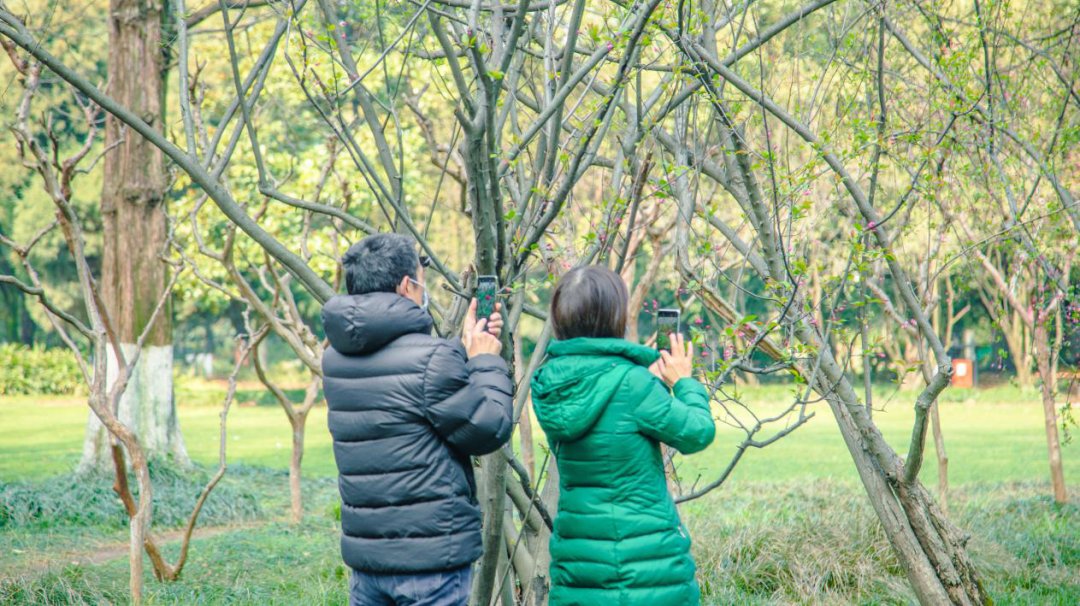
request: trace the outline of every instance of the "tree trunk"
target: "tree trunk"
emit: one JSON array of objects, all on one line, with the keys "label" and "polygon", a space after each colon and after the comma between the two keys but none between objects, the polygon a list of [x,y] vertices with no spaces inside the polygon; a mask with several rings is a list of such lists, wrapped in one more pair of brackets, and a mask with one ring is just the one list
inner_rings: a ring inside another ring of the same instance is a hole
[{"label": "tree trunk", "polygon": [[1062,504],[1066,503],[1067,498],[1057,422],[1055,401],[1056,379],[1052,370],[1047,323],[1045,319],[1036,318],[1034,333],[1035,354],[1038,372],[1041,379],[1041,388],[1053,494],[1056,502]]},{"label": "tree trunk", "polygon": [[[528,393],[521,411],[518,426],[518,431],[520,446],[521,459],[530,479],[534,478],[535,472],[535,451],[531,421],[531,393]],[[529,390],[524,375],[526,365],[524,361],[522,337],[518,329],[513,335],[514,357],[515,363],[515,383],[519,389]]]},{"label": "tree trunk", "polygon": [[36,325],[33,320],[26,305],[24,298],[20,296],[17,300],[20,301],[16,308],[20,309],[19,315],[20,321],[19,339],[25,345],[29,346],[33,345],[36,329]]},{"label": "tree trunk", "polygon": [[1034,377],[1030,367],[1029,353],[1026,346],[1027,342],[1024,323],[1019,312],[1014,310],[1006,313],[1010,316],[1010,324],[1011,330],[1006,330],[1005,334],[1008,347],[1013,358],[1013,362],[1016,369],[1016,380],[1021,388],[1028,389],[1034,385]]},{"label": "tree trunk", "polygon": [[932,432],[934,442],[938,473],[938,500],[943,511],[947,516],[949,512],[948,501],[949,484],[948,479],[948,457],[944,441],[939,412],[939,403],[935,400],[930,409]]},{"label": "tree trunk", "polygon": [[[168,284],[167,265],[159,258],[165,251],[167,240],[165,205],[166,177],[162,152],[107,113],[104,146],[111,151],[105,155],[101,207],[103,223],[103,255],[100,293],[108,313],[108,322],[126,360],[130,358]],[[109,91],[114,98],[160,131],[163,117],[162,98],[162,0],[111,0],[109,23]],[[149,330],[141,356],[119,405],[119,419],[134,430],[148,457],[170,457],[182,465],[190,464],[176,418],[172,379],[173,358],[171,312],[168,306]],[[80,470],[107,465],[110,459],[108,434],[94,414],[89,417]],[[115,348],[109,346],[108,377],[115,378],[118,367]]]},{"label": "tree trunk", "polygon": [[804,328],[799,331],[800,341],[819,344],[821,366],[815,386],[829,404],[871,503],[920,602],[923,606],[984,604],[989,602],[965,549],[967,537],[947,519],[917,479],[910,482],[905,481],[903,463],[870,420],[842,369],[825,346]]},{"label": "tree trunk", "polygon": [[481,507],[483,532],[482,537],[485,556],[479,562],[469,602],[472,606],[488,606],[498,581],[497,577],[500,561],[503,557],[502,540],[502,519],[505,510],[506,496],[507,467],[501,454],[498,452],[480,457],[478,484]]},{"label": "tree trunk", "polygon": [[[551,533],[544,525],[536,536],[535,555],[535,576],[524,590],[523,604],[527,606],[547,606],[550,589],[550,566],[551,560],[549,548]],[[559,476],[557,463],[552,452],[546,462],[546,480],[540,492],[540,498],[549,512],[556,512],[559,498]]]},{"label": "tree trunk", "polygon": [[[931,405],[929,410],[931,429],[934,443],[938,474],[938,500],[943,511],[947,515],[949,510],[948,503],[948,458],[941,426],[939,411],[939,404],[936,399]],[[922,363],[922,373],[925,383],[929,385],[935,372],[935,367],[930,361],[931,353],[924,340],[920,338],[919,345],[919,350]],[[935,331],[940,334],[940,311],[938,307],[932,317],[932,325]],[[951,335],[951,322],[950,324],[944,342],[949,344]]]},{"label": "tree trunk", "polygon": [[289,477],[291,504],[291,521],[295,524],[301,523],[303,516],[302,489],[301,485],[302,473],[301,467],[304,451],[304,443],[307,415],[307,410],[301,412],[297,412],[295,416],[290,416],[290,423],[292,431],[292,448],[289,471]]}]

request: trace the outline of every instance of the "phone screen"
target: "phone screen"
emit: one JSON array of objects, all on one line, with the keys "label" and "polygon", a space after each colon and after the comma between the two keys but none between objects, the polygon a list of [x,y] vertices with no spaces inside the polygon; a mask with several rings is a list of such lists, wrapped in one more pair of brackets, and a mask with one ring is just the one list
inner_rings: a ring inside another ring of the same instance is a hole
[{"label": "phone screen", "polygon": [[656,349],[671,351],[670,333],[679,333],[679,327],[680,311],[677,309],[661,309],[657,311],[656,320],[657,335],[656,342]]},{"label": "phone screen", "polygon": [[478,277],[476,296],[478,302],[476,316],[477,320],[489,318],[495,311],[495,307],[497,291],[497,278],[492,275],[482,275]]}]

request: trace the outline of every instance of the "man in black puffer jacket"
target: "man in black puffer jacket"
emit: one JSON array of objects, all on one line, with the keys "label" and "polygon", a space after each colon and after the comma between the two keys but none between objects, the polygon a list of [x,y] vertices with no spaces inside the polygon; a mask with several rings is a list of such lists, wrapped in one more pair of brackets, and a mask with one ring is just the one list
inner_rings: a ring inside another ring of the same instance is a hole
[{"label": "man in black puffer jacket", "polygon": [[341,497],[342,557],[353,570],[350,586],[350,605],[415,604],[455,606],[466,604],[471,580],[471,564],[482,554],[481,523],[470,456],[492,453],[509,439],[512,427],[512,385],[505,362],[499,357],[502,320],[498,311],[488,319],[475,320],[476,300],[471,302],[462,340],[433,338],[422,266],[411,239],[394,233],[369,236],[351,247],[343,258],[348,295],[335,296],[325,303],[322,314],[329,347],[323,357],[324,385]]}]

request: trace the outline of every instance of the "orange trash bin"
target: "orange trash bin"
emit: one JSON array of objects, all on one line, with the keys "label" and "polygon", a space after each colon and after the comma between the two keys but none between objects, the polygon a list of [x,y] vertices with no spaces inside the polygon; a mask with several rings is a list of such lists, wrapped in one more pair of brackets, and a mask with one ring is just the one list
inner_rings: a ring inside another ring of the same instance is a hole
[{"label": "orange trash bin", "polygon": [[962,388],[973,388],[973,378],[974,370],[972,360],[963,358],[956,358],[952,360],[952,366],[953,372],[951,380],[952,386]]}]

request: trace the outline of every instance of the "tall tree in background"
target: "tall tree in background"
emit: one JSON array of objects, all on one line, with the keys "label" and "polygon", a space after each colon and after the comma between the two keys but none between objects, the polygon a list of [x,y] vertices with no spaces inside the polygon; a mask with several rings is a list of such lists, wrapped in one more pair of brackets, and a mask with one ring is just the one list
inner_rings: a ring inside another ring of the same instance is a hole
[{"label": "tall tree in background", "polygon": [[[111,114],[106,116],[104,173],[101,203],[103,223],[103,260],[98,293],[109,312],[111,352],[108,369],[110,380],[115,376],[117,344],[121,355],[130,357],[137,338],[151,320],[153,311],[168,283],[168,268],[161,257],[167,242],[165,203],[166,177],[162,152]],[[160,133],[163,120],[162,0],[110,0],[109,22],[109,91],[115,99]],[[172,376],[173,357],[171,312],[167,305],[165,312],[157,316],[129,385],[119,404],[118,418],[133,429],[149,456],[172,456],[178,463],[189,463],[176,416]],[[110,461],[109,436],[96,415],[90,414],[80,469],[85,470]]]}]

